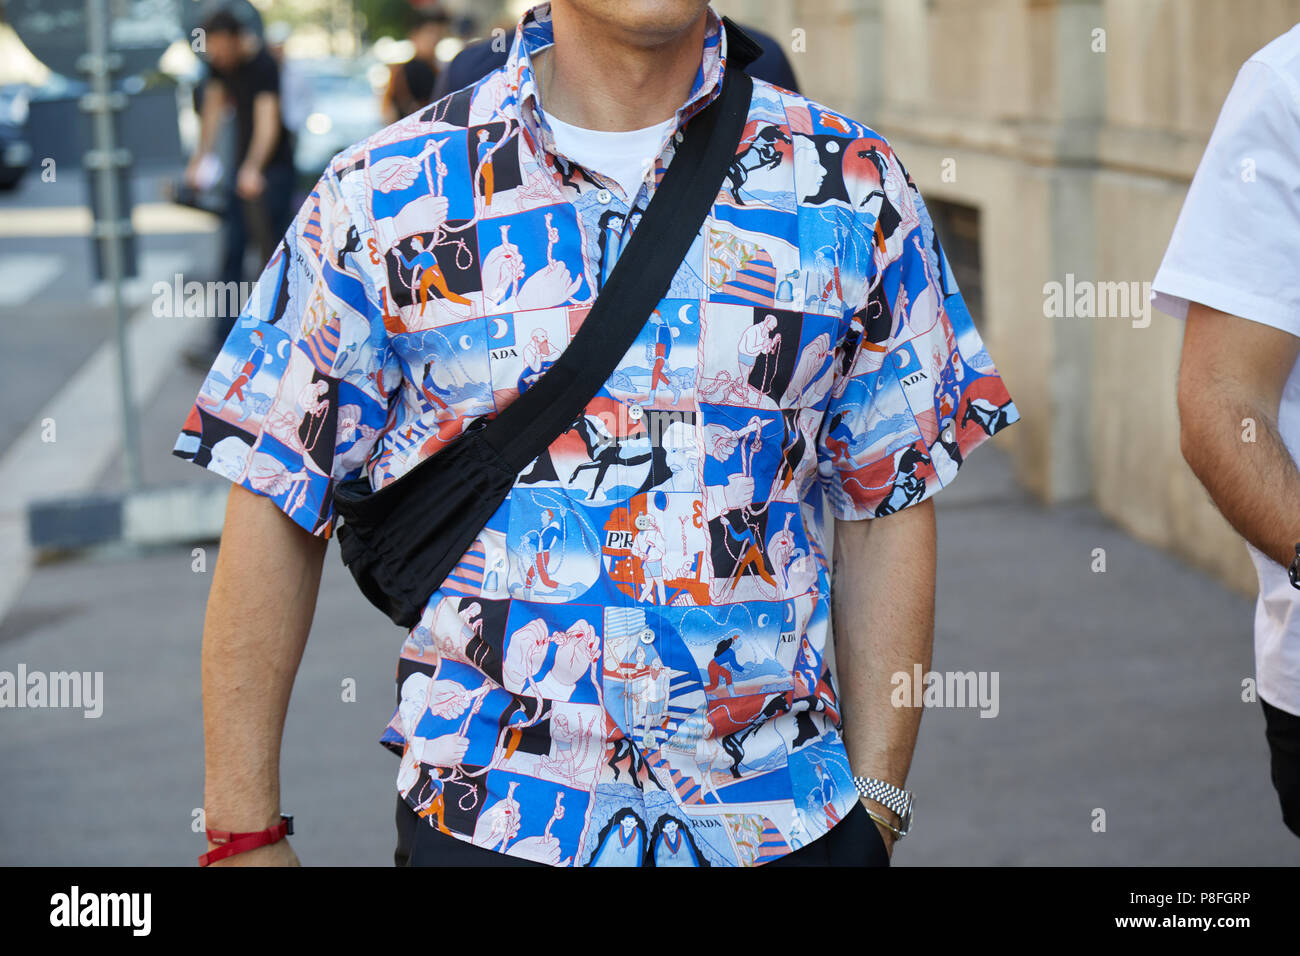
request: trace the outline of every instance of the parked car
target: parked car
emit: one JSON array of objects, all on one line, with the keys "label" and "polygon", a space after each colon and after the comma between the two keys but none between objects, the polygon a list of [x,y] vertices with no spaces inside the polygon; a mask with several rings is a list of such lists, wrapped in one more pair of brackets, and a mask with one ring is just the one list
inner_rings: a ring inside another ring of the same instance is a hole
[{"label": "parked car", "polygon": [[18,185],[31,163],[32,149],[27,134],[27,124],[29,113],[30,93],[24,84],[0,86],[0,189],[11,190]]},{"label": "parked car", "polygon": [[297,70],[299,88],[310,94],[310,104],[300,128],[296,129],[295,165],[300,179],[308,188],[318,179],[328,161],[339,151],[384,127],[379,102],[383,87],[376,88],[375,81],[380,75],[387,77],[387,70],[365,61],[321,60],[291,60],[291,69]]}]

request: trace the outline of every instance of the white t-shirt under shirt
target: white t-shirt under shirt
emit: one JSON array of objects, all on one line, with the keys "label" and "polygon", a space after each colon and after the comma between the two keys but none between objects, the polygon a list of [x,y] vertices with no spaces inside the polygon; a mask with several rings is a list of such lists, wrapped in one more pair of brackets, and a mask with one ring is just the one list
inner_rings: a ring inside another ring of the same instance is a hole
[{"label": "white t-shirt under shirt", "polygon": [[675,116],[670,117],[662,123],[635,130],[613,132],[587,129],[566,123],[548,113],[546,117],[554,138],[556,149],[559,153],[585,167],[596,171],[615,180],[621,187],[629,204],[633,201],[643,180],[656,162],[662,146],[675,123]]},{"label": "white t-shirt under shirt", "polygon": [[[1153,283],[1153,305],[1169,315],[1184,319],[1191,301],[1300,336],[1300,24],[1259,51],[1243,65],[1226,100],[1189,191],[1163,261]],[[1273,706],[1300,716],[1300,592],[1290,586],[1286,569],[1247,544],[1260,582],[1255,618],[1255,658],[1259,694]],[[1294,459],[1300,462],[1300,360],[1286,382],[1277,420],[1280,436]]]}]

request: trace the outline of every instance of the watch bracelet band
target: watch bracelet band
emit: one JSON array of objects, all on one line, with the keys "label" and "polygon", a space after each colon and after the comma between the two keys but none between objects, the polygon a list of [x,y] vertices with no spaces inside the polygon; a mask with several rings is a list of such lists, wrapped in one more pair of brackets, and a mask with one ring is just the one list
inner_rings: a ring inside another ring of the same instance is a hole
[{"label": "watch bracelet band", "polygon": [[913,809],[913,797],[911,793],[879,779],[870,777],[852,776],[852,780],[860,796],[873,800],[887,808],[898,816],[900,823],[898,828],[890,827],[900,837],[905,836],[910,831]]}]

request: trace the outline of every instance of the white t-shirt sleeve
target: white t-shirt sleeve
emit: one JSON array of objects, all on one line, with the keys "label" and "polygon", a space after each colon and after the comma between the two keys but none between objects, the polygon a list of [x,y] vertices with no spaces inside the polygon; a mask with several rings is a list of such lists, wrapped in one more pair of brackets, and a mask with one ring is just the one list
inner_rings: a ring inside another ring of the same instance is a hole
[{"label": "white t-shirt sleeve", "polygon": [[1185,318],[1190,301],[1300,335],[1300,90],[1295,79],[1253,59],[1243,65],[1226,100],[1186,198],[1164,258],[1151,287],[1154,307],[1178,318]]}]

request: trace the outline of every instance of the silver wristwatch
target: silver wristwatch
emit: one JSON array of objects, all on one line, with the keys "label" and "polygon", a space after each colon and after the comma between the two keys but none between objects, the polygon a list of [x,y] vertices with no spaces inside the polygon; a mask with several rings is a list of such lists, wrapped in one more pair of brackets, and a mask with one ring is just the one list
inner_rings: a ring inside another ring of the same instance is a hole
[{"label": "silver wristwatch", "polygon": [[908,791],[899,788],[882,780],[870,777],[852,776],[853,781],[860,795],[878,802],[896,814],[900,821],[898,836],[904,836],[909,832],[913,814],[913,795]]}]

